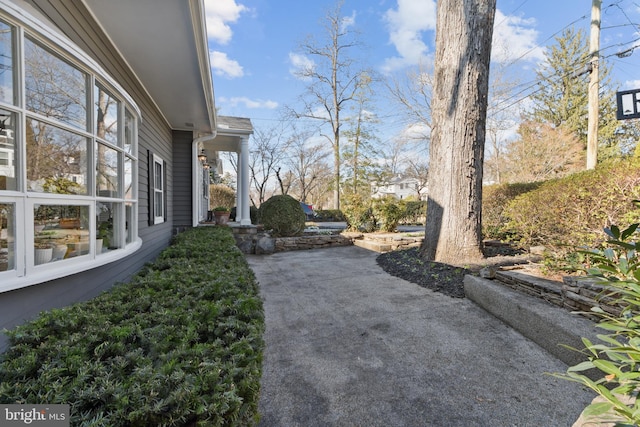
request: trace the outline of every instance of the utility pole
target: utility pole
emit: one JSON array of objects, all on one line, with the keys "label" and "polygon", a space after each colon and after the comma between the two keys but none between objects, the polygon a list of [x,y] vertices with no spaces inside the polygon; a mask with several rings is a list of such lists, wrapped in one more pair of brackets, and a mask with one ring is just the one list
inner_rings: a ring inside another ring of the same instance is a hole
[{"label": "utility pole", "polygon": [[601,0],[592,0],[591,22],[590,33],[590,80],[588,90],[588,125],[587,148],[587,169],[595,169],[597,162],[598,138],[599,102],[599,59],[600,37],[601,15]]}]

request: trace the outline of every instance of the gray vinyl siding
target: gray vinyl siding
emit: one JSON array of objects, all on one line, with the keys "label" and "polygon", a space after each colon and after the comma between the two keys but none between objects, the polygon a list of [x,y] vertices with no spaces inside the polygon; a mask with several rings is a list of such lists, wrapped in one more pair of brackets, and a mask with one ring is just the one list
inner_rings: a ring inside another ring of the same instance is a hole
[{"label": "gray vinyl siding", "polygon": [[192,166],[192,132],[173,131],[173,160],[174,172],[172,176],[173,194],[173,202],[172,204],[174,208],[173,227],[175,231],[181,231],[192,226],[192,213],[193,209],[192,198],[192,193],[193,189],[192,184],[193,175]]},{"label": "gray vinyl siding", "polygon": [[[91,298],[119,282],[126,281],[147,262],[155,258],[169,243],[172,236],[173,214],[173,156],[172,131],[162,115],[121,58],[117,56],[117,51],[110,45],[107,37],[99,32],[99,27],[80,1],[57,0],[41,1],[30,0],[30,4],[50,18],[53,23],[75,43],[91,56],[128,92],[141,110],[142,119],[139,123],[138,146],[138,214],[139,235],[143,241],[142,247],[131,256],[101,267],[63,278],[0,294],[0,329],[9,328],[35,317],[40,311],[60,307]],[[149,206],[148,169],[148,153],[149,149],[165,161],[167,178],[166,182],[167,220],[162,224],[150,226],[148,220]],[[4,335],[0,333],[0,351],[8,344]],[[187,136],[180,134],[181,146]],[[181,199],[179,207],[185,205]]]}]

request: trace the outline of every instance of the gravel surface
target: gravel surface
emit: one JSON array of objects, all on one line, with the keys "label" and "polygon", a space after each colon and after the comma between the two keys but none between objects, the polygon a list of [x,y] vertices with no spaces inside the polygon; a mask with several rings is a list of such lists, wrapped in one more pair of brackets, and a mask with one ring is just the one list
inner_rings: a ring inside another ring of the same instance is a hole
[{"label": "gravel surface", "polygon": [[387,273],[424,287],[455,298],[465,298],[463,280],[466,274],[477,274],[481,268],[488,266],[498,266],[528,263],[535,260],[531,255],[523,251],[504,245],[496,246],[484,246],[485,259],[480,264],[465,266],[457,266],[430,261],[426,261],[420,258],[419,249],[415,248],[384,253],[378,256],[376,261]]}]

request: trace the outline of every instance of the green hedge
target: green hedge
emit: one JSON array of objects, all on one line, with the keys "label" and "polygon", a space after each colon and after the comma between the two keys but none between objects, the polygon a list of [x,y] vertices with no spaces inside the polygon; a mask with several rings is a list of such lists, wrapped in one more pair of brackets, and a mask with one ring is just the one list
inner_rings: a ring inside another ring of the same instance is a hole
[{"label": "green hedge", "polygon": [[70,404],[71,424],[87,426],[122,426],[249,425],[256,424],[263,349],[264,314],[255,277],[235,243],[229,228],[208,227],[192,229],[177,236],[172,245],[127,284],[121,284],[89,301],[43,313],[35,320],[8,332],[11,346],[0,358],[0,403],[18,403]]},{"label": "green hedge", "polygon": [[521,195],[539,188],[542,184],[542,182],[529,183],[497,184],[483,187],[482,206],[482,228],[483,238],[488,239],[507,239],[511,232],[508,227],[509,220],[504,213],[504,209],[512,200]]},{"label": "green hedge", "polygon": [[341,210],[333,209],[328,209],[324,210],[314,210],[317,216],[313,221],[346,221],[345,216]]},{"label": "green hedge", "polygon": [[559,253],[574,251],[576,247],[586,245],[592,247],[598,246],[604,240],[602,230],[613,223],[623,227],[640,220],[640,211],[633,205],[632,201],[640,198],[640,165],[637,160],[626,160],[600,165],[595,169],[574,174],[565,178],[545,182],[537,189],[517,197],[507,205],[503,213],[509,219],[507,227],[517,241],[525,246],[544,245]]},{"label": "green hedge", "polygon": [[397,199],[392,196],[386,196],[379,198],[366,198],[358,194],[343,195],[343,210],[348,229],[355,231],[370,232],[380,231],[387,232],[395,232],[398,226],[402,221],[416,223],[419,218],[426,216],[426,202],[422,201],[410,201]]}]

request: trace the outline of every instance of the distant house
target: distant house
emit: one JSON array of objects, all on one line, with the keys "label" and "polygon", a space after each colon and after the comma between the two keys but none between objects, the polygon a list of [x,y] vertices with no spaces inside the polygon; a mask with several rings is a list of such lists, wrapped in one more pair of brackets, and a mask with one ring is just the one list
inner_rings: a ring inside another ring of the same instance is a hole
[{"label": "distant house", "polygon": [[405,199],[409,197],[416,199],[420,196],[421,200],[426,200],[426,192],[417,179],[404,177],[400,176],[396,176],[387,182],[379,184],[372,184],[372,198],[380,198],[386,196],[392,196],[398,199]]},{"label": "distant house", "polygon": [[[38,312],[92,297],[131,276],[167,246],[174,233],[197,225],[207,217],[209,168],[218,166],[218,152],[230,151],[238,154],[237,223],[250,225],[249,206],[248,144],[252,129],[250,119],[216,116],[207,40],[203,0],[144,0],[122,1],[88,0],[0,0],[0,328],[9,328],[35,316]],[[6,343],[0,336],[0,349]]]}]

